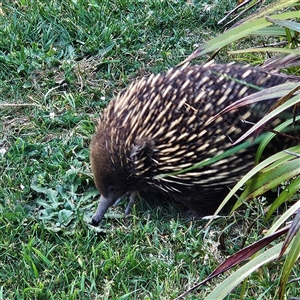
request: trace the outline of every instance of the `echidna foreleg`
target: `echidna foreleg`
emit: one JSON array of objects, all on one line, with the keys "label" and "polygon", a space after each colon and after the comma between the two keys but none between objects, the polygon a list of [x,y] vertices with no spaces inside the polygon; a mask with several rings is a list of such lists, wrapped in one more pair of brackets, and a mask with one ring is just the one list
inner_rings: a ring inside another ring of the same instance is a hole
[{"label": "echidna foreleg", "polygon": [[114,208],[118,206],[118,205],[122,200],[124,197],[126,197],[124,198],[130,197],[130,193],[129,192],[127,193],[116,200],[114,204],[113,205]]},{"label": "echidna foreleg", "polygon": [[[94,215],[93,215],[91,223],[93,226],[97,226],[101,221],[102,220],[104,215],[110,206],[115,206],[121,201],[122,197],[121,197],[115,201],[114,205],[113,202],[113,201],[102,196],[101,195],[97,209]],[[137,197],[137,192],[132,192],[129,197],[129,194],[128,193],[129,199],[129,201],[126,207],[125,211],[125,215],[127,215],[129,214],[134,203]]]},{"label": "echidna foreleg", "polygon": [[137,192],[132,192],[130,195],[128,204],[127,205],[125,211],[125,215],[128,215],[129,214],[134,203],[137,197]]},{"label": "echidna foreleg", "polygon": [[119,198],[118,198],[113,205],[113,207],[116,207],[121,201],[123,196]]}]

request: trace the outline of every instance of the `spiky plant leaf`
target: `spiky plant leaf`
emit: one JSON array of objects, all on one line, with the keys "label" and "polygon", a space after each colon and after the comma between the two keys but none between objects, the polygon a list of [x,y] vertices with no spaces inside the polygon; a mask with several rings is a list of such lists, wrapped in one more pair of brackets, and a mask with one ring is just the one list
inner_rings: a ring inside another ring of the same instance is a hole
[{"label": "spiky plant leaf", "polygon": [[[223,202],[230,199],[229,196],[231,197],[240,188],[255,175],[266,167],[270,167],[271,164],[273,166],[270,168],[275,168],[277,163],[279,166],[285,162],[289,161],[292,157],[290,155],[282,151],[266,159],[260,163],[256,166],[242,178],[239,182],[231,191],[224,200]],[[241,197],[236,203],[233,208],[232,211],[236,210],[243,202],[242,203]],[[288,150],[295,151],[296,153],[300,153],[300,147],[296,146],[291,148]],[[296,171],[294,172],[298,172],[298,175],[300,170],[297,165]]]},{"label": "spiky plant leaf", "polygon": [[281,242],[273,247],[267,250],[253,259],[251,260],[227,278],[213,290],[210,294],[206,296],[205,300],[214,299],[223,299],[236,287],[246,278],[261,266],[277,258],[281,248],[282,244]]},{"label": "spiky plant leaf", "polygon": [[[297,2],[297,0],[293,0],[289,1],[279,1],[278,5],[270,6],[265,10],[259,14],[255,15],[251,18],[246,20],[245,22],[240,25],[230,29],[224,33],[209,41],[194,52],[181,64],[183,64],[196,58],[197,57],[219,49],[229,44],[254,33],[263,28],[270,26],[272,23],[267,20],[266,17],[268,14],[273,12],[284,7],[288,7],[293,4]],[[290,11],[270,16],[275,19],[284,20],[299,17],[299,11]]]},{"label": "spiky plant leaf", "polygon": [[[201,285],[233,267],[249,258],[262,249],[267,245],[288,231],[289,227],[285,227],[278,231],[269,235],[255,243],[237,252],[231,256],[227,259],[206,278],[200,283],[199,283],[175,299],[179,299],[183,297],[188,293],[197,289]],[[230,290],[226,290],[226,292],[231,292],[231,287]],[[218,298],[206,298],[209,299],[220,299]]]},{"label": "spiky plant leaf", "polygon": [[[295,6],[300,1],[296,0],[287,1],[281,0],[267,6],[259,12],[252,15],[224,33],[209,41],[198,49],[187,58],[184,63],[197,57],[219,49],[247,36],[258,35],[278,36],[283,37],[289,47],[285,49],[268,47],[267,49],[262,48],[233,51],[230,53],[245,53],[261,51],[275,52],[288,55],[267,61],[264,67],[268,70],[280,69],[299,66],[299,50],[294,50],[289,48],[297,48],[299,25],[292,21],[284,21],[290,19],[299,18],[299,10],[298,6],[294,11],[287,11],[275,14],[277,11]],[[294,225],[294,221],[291,227],[292,233],[285,243],[278,244],[257,256],[221,283],[206,299],[221,299],[230,294],[231,290],[238,285],[257,268],[278,257],[281,251],[288,247],[286,254],[291,250],[287,257],[280,281],[280,298],[284,293],[287,279],[300,252],[299,231],[299,224]],[[285,152],[280,152],[261,162],[245,175],[230,192],[215,213],[217,215],[227,202],[247,181],[260,172],[266,176],[257,175],[264,183],[264,187],[255,186],[257,191],[263,192],[267,188],[275,185],[275,181],[279,182],[277,176],[284,176],[280,179],[291,178],[295,175],[299,176],[300,168],[298,168],[299,161],[300,147],[296,146],[287,150],[296,154],[297,159]],[[272,90],[259,92],[226,108],[228,110],[260,101],[273,94],[273,98],[282,98],[280,103],[264,118],[242,137],[236,143],[258,132],[269,120],[290,107],[300,105],[300,95],[296,93],[300,86],[296,84],[292,87],[288,88],[283,92],[282,87],[276,87]],[[293,180],[287,191],[282,192],[270,209],[269,217],[280,204],[293,197],[297,191],[300,182],[299,177]],[[267,236],[281,232],[277,230],[300,208],[300,200],[281,215],[268,232]],[[268,133],[259,149],[257,156],[257,161],[267,144],[274,136],[274,133]],[[276,127],[276,131],[281,131],[294,121],[289,120]],[[233,208],[232,212],[242,204],[244,200],[240,199]],[[261,245],[265,238],[255,244]],[[237,252],[240,259],[243,252]],[[213,122],[218,115],[208,121]],[[212,278],[208,277],[203,283]],[[201,283],[192,289],[199,287]],[[277,27],[282,25],[284,28]],[[220,268],[224,267],[223,263]],[[270,174],[275,171],[275,174]],[[249,193],[249,190],[244,193]]]},{"label": "spiky plant leaf", "polygon": [[[241,187],[256,174],[264,168],[275,162],[276,162],[281,159],[284,160],[291,158],[289,157],[291,156],[284,152],[279,152],[268,158],[256,166],[245,175],[231,190],[220,205],[218,209],[216,210],[215,215],[217,215],[231,198]],[[236,203],[232,209],[232,212],[242,205],[242,201],[241,199],[236,202]],[[300,154],[300,150],[298,146],[296,146],[288,149],[291,151],[295,151],[295,152]],[[210,221],[207,225],[207,227],[210,223]]]}]

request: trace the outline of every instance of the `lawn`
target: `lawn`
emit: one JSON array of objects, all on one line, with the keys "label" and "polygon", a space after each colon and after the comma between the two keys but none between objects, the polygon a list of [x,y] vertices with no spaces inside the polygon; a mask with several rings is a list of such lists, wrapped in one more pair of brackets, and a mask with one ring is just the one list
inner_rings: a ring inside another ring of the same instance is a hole
[{"label": "lawn", "polygon": [[[225,0],[213,1],[107,0],[48,0],[3,0],[0,5],[0,225],[0,299],[172,299],[209,275],[227,255],[239,249],[248,234],[247,245],[263,235],[255,229],[266,226],[250,209],[235,215],[235,221],[224,226],[225,217],[218,219],[205,229],[206,221],[190,221],[180,205],[155,199],[154,204],[142,201],[135,204],[131,215],[126,218],[122,216],[126,203],[109,210],[100,226],[96,228],[88,224],[97,205],[98,193],[94,185],[89,162],[89,145],[99,115],[111,99],[135,79],[148,74],[166,70],[182,61],[202,43],[210,39],[223,30],[217,23],[229,10],[234,8],[235,2]],[[277,270],[275,265],[272,269],[255,273],[245,285],[233,291],[229,299],[240,299],[241,290],[250,299],[257,299],[266,292],[265,300],[276,296]],[[222,277],[190,294],[186,299],[203,299]],[[219,242],[220,231],[224,233],[226,249],[222,251]],[[231,59],[222,53],[217,59],[226,62]],[[251,56],[247,62],[253,62],[262,58]],[[295,286],[291,286],[290,294],[295,296]],[[247,231],[249,223],[253,226],[250,235]],[[292,274],[299,277],[299,268]],[[209,56],[198,59],[205,61]]]}]

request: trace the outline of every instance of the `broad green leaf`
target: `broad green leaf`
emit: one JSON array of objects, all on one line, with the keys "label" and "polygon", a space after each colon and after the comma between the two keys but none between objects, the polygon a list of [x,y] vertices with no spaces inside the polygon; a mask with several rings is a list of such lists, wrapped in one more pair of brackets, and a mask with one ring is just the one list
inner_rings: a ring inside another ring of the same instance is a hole
[{"label": "broad green leaf", "polygon": [[71,216],[75,213],[73,211],[65,209],[63,209],[58,212],[58,218],[59,222],[65,226],[67,226],[70,222],[72,220]]},{"label": "broad green leaf", "polygon": [[50,188],[43,187],[39,187],[38,185],[33,184],[32,183],[30,187],[35,191],[39,193],[41,193],[47,196],[52,202],[56,202],[57,200],[57,196],[58,192],[57,191]]},{"label": "broad green leaf", "polygon": [[[288,28],[295,31],[300,32],[300,24],[293,21],[285,20],[274,19],[270,17],[266,17],[267,20],[277,25]],[[298,16],[299,18],[299,15]]]},{"label": "broad green leaf", "polygon": [[[299,190],[300,184],[300,176],[293,181],[292,181],[286,189],[282,191],[278,197],[274,200],[266,215],[266,220],[270,219],[269,218],[278,207],[283,203],[289,199]],[[300,201],[299,204],[300,206]]]},{"label": "broad green leaf", "polygon": [[294,159],[283,163],[267,172],[261,172],[256,175],[250,179],[247,183],[246,189],[244,191],[241,196],[242,199],[246,201],[249,199],[252,199],[279,185],[283,182],[289,180],[295,176],[299,175],[300,171],[300,159]]},{"label": "broad green leaf", "polygon": [[251,35],[256,36],[273,36],[271,37],[280,36],[286,36],[286,32],[284,28],[280,27],[270,26],[271,27],[266,27],[258,30],[255,32],[251,33]]},{"label": "broad green leaf", "polygon": [[[260,144],[256,152],[255,161],[256,165],[258,163],[261,157],[263,152],[266,147],[270,142],[276,135],[275,133],[269,132],[265,135],[265,136],[263,140]],[[294,121],[293,119],[288,119],[290,120],[287,120],[281,124],[275,127],[274,130],[280,132],[285,128],[293,123]],[[296,121],[298,121],[300,120],[300,116],[297,116],[295,120]]]},{"label": "broad green leaf", "polygon": [[21,213],[13,212],[4,213],[0,212],[2,213],[1,217],[2,218],[0,219],[2,223],[3,218],[10,222],[11,221],[13,222],[21,218],[22,216],[22,214]]},{"label": "broad green leaf", "polygon": [[[268,172],[273,169],[274,169],[288,161],[295,159],[295,156],[290,154],[288,149],[281,151],[281,153],[286,153],[287,155],[288,156],[283,156],[277,159],[277,160],[273,162],[269,165],[265,167],[262,171],[263,172]],[[297,144],[297,146],[294,146],[295,150],[294,153],[298,155],[300,154],[300,148]]]},{"label": "broad green leaf", "polygon": [[300,210],[300,201],[297,201],[296,203],[280,216],[280,217],[272,226],[268,231],[266,234],[267,235],[269,235],[273,233],[285,223],[287,219],[291,217],[299,208]]},{"label": "broad green leaf", "polygon": [[[233,188],[223,201],[217,210],[214,215],[217,215],[219,212],[228,201],[245,183],[257,173],[264,168],[280,159],[289,159],[290,155],[282,151],[282,152],[277,153],[266,159],[260,163],[248,172]],[[238,208],[242,203],[242,201],[238,200],[232,209],[232,212]],[[290,151],[299,151],[299,146],[294,146],[296,147],[289,148]]]}]

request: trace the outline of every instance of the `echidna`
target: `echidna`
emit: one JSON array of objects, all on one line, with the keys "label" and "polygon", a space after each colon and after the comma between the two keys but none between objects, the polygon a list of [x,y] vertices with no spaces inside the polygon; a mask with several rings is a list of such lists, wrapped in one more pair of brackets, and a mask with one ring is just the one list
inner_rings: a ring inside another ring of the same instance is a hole
[{"label": "echidna", "polygon": [[261,102],[251,107],[245,107],[226,113],[210,124],[206,124],[207,120],[238,99],[263,89],[289,81],[287,76],[279,73],[271,74],[261,68],[229,64],[219,64],[209,63],[204,65],[189,66],[171,69],[165,74],[152,75],[135,82],[124,92],[111,101],[102,116],[91,143],[91,164],[96,186],[101,194],[98,208],[92,220],[94,226],[100,222],[108,208],[119,198],[127,193],[131,193],[133,199],[136,191],[142,191],[164,194],[182,203],[188,208],[200,215],[211,214],[222,200],[221,195],[243,175],[250,169],[254,161],[254,148],[248,148],[213,164],[177,175],[161,176],[190,167],[201,161],[222,153],[232,147],[232,143],[248,129],[251,123],[256,122],[270,109],[270,101]]}]

